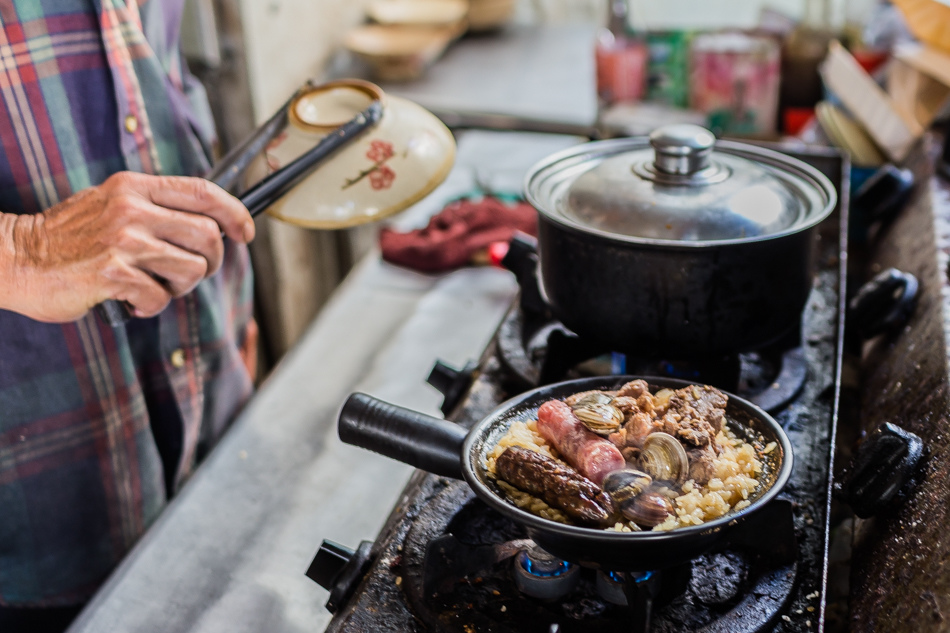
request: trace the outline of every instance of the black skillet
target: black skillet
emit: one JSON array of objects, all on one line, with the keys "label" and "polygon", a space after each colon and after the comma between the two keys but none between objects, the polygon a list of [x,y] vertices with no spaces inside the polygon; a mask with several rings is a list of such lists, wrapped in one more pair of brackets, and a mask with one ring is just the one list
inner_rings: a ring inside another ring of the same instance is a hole
[{"label": "black skillet", "polygon": [[[766,413],[751,403],[730,394],[726,413],[730,428],[745,440],[763,445],[774,442],[776,447],[764,457],[760,485],[746,508],[700,525],[680,528],[666,532],[615,532],[558,523],[527,512],[507,502],[484,467],[485,457],[513,421],[531,419],[540,405],[546,401],[593,389],[610,390],[638,377],[608,376],[581,379],[552,384],[527,392],[505,402],[469,430],[454,423],[390,404],[362,393],[351,394],[339,413],[338,431],[342,442],[365,448],[435,474],[465,480],[481,500],[505,516],[524,526],[532,539],[551,554],[583,565],[615,571],[663,569],[685,562],[705,552],[734,526],[760,509],[778,494],[787,482],[792,468],[791,445],[780,425]],[[674,379],[645,377],[653,392],[661,388],[680,388],[691,383]]]}]

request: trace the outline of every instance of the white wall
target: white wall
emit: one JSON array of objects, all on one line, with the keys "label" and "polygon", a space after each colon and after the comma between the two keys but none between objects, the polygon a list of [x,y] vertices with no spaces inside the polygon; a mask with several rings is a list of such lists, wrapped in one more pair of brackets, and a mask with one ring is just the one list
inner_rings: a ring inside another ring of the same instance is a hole
[{"label": "white wall", "polygon": [[325,65],[332,54],[340,45],[347,30],[363,20],[366,0],[241,0],[241,4],[252,96],[256,118],[262,122],[285,101],[293,91],[308,79],[321,77]]}]

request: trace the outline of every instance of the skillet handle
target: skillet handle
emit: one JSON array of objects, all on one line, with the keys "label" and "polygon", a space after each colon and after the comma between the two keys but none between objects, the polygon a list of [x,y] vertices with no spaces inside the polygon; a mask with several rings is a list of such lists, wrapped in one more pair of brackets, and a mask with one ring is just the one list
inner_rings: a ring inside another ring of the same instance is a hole
[{"label": "skillet handle", "polygon": [[437,475],[458,479],[462,479],[461,450],[468,431],[455,423],[391,404],[363,393],[353,393],[345,402],[339,414],[338,431],[340,439],[345,443],[367,449]]}]

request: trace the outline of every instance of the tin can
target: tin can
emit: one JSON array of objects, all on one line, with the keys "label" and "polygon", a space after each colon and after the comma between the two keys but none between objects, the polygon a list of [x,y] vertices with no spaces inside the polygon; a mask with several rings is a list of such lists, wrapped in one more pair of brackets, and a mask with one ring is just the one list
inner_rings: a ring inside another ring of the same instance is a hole
[{"label": "tin can", "polygon": [[691,62],[690,107],[706,114],[708,127],[715,133],[751,136],[773,136],[776,132],[780,79],[780,45],[774,38],[733,31],[697,35],[692,41],[690,58]]}]

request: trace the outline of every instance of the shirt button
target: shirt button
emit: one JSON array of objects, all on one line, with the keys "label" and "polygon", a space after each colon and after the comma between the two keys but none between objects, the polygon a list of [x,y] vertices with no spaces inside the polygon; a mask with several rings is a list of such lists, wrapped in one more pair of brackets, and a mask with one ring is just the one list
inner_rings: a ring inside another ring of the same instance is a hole
[{"label": "shirt button", "polygon": [[137,117],[134,115],[130,114],[125,117],[124,122],[124,126],[126,131],[130,133],[134,133],[138,128],[139,123]]},{"label": "shirt button", "polygon": [[170,356],[170,361],[173,367],[177,368],[181,368],[185,366],[185,354],[183,350],[179,348],[173,351]]}]

